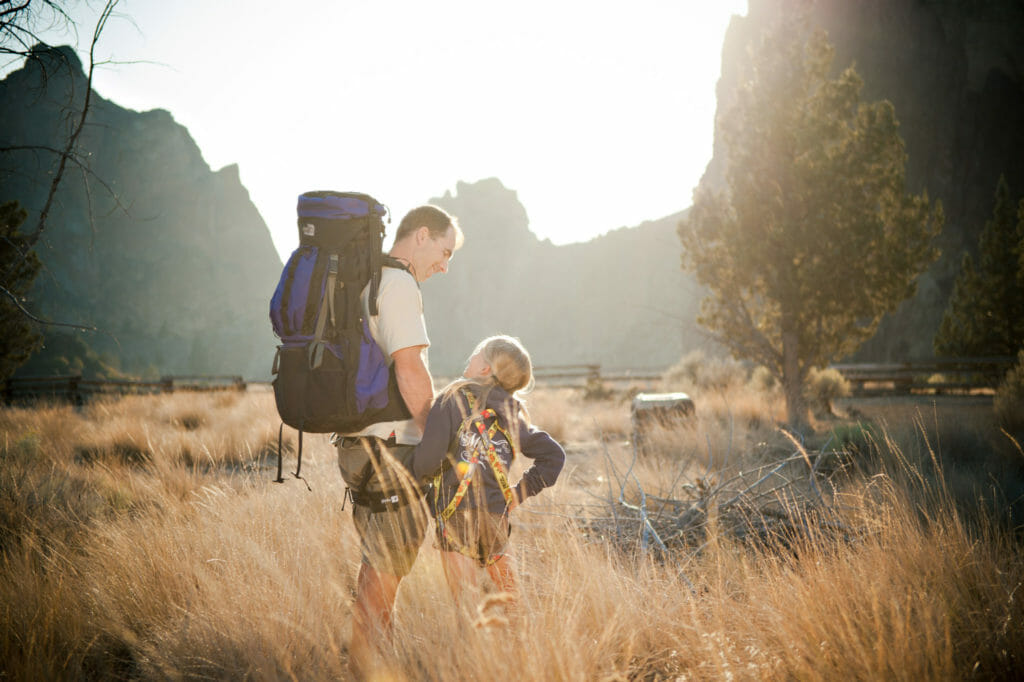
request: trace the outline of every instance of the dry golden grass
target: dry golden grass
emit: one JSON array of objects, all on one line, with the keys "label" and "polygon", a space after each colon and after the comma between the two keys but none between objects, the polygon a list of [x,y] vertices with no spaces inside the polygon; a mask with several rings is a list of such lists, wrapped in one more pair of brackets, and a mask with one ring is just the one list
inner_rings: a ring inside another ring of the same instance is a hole
[{"label": "dry golden grass", "polygon": [[[1013,483],[1024,479],[1024,467],[980,416],[966,425],[873,406],[874,431],[824,422],[809,449],[842,440],[851,454],[836,454],[834,506],[854,533],[844,537],[813,530],[784,550],[746,545],[713,522],[700,552],[682,550],[666,556],[625,550],[596,533],[583,533],[581,519],[607,509],[621,471],[632,471],[637,489],[670,496],[683,481],[765,463],[792,446],[774,427],[781,416],[777,399],[733,386],[695,395],[698,411],[692,423],[652,434],[649,455],[634,462],[626,398],[587,403],[571,391],[538,390],[530,400],[531,417],[567,445],[568,464],[558,484],[514,513],[512,551],[522,589],[519,609],[510,613],[500,594],[481,595],[479,603],[460,612],[449,597],[436,551],[427,542],[398,599],[395,632],[380,679],[441,680],[496,678],[535,680],[904,679],[1018,678],[1024,670],[1024,551],[1005,518]],[[0,410],[0,676],[15,679],[345,679],[352,595],[359,553],[333,451],[322,435],[306,438],[302,470],[312,489],[295,480],[273,484],[278,420],[269,393],[127,398],[73,407]],[[983,468],[995,461],[1004,488],[997,494]],[[969,505],[972,490],[989,491],[985,504]]]}]

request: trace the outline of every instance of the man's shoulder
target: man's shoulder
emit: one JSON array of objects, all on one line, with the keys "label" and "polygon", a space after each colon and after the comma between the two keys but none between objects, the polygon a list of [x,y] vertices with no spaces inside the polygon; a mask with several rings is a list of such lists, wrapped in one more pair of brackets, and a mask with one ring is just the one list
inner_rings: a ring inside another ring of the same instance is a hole
[{"label": "man's shoulder", "polygon": [[386,297],[396,296],[406,299],[422,299],[419,285],[413,276],[407,271],[400,269],[385,267],[382,271],[379,289],[379,296]]}]

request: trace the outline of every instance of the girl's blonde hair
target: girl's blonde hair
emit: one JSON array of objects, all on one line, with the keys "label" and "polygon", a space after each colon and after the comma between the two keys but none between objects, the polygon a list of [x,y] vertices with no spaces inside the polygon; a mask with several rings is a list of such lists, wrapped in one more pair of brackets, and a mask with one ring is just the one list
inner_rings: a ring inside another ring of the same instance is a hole
[{"label": "girl's blonde hair", "polygon": [[518,338],[502,335],[498,335],[487,338],[480,342],[474,350],[473,354],[480,353],[491,368],[491,375],[496,383],[512,395],[528,393],[534,386],[531,357]]},{"label": "girl's blonde hair", "polygon": [[480,353],[492,370],[488,378],[461,379],[453,382],[443,389],[444,399],[449,399],[467,384],[477,384],[486,388],[481,404],[486,404],[486,394],[490,387],[495,385],[499,386],[515,398],[519,399],[533,388],[535,383],[532,368],[532,363],[529,353],[518,339],[507,335],[497,335],[486,338],[477,345],[470,356]]}]

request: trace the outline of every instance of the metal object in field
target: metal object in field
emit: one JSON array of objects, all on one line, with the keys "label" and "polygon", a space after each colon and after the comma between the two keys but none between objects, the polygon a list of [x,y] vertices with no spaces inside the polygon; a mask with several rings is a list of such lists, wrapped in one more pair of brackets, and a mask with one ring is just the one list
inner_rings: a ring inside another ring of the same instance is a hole
[{"label": "metal object in field", "polygon": [[693,416],[695,409],[693,401],[686,393],[678,392],[671,393],[641,393],[636,395],[632,402],[631,413],[634,442],[639,443],[642,439],[644,430],[651,425],[659,425],[665,427],[670,427]]}]

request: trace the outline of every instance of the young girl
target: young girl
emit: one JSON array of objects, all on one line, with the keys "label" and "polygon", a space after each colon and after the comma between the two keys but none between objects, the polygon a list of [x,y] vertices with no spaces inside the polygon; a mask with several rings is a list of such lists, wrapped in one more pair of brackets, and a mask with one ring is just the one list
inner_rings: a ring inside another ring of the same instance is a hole
[{"label": "young girl", "polygon": [[[502,591],[515,593],[515,579],[505,551],[510,530],[508,515],[522,501],[554,483],[564,464],[565,451],[550,435],[532,426],[517,396],[533,387],[530,355],[516,338],[495,335],[480,342],[470,358],[462,378],[443,389],[429,413],[423,438],[408,465],[416,479],[435,482],[428,500],[437,525],[437,542],[449,587],[457,599],[464,588],[478,586],[479,567],[484,567],[497,587]],[[534,460],[514,488],[507,481],[508,469],[516,453]]]}]

